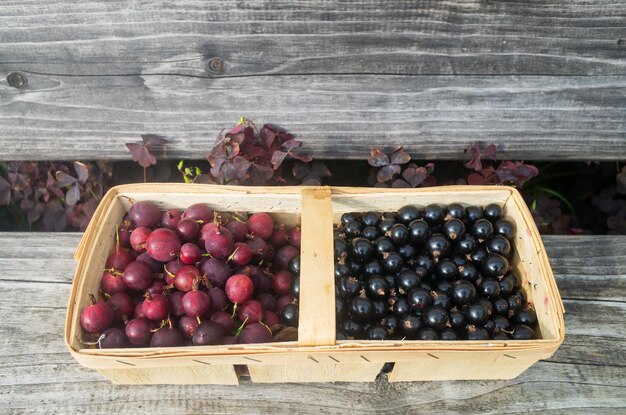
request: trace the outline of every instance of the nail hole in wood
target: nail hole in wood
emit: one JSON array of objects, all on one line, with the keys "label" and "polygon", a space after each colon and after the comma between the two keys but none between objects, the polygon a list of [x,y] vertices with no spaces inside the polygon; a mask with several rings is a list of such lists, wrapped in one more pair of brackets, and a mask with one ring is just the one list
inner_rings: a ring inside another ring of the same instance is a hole
[{"label": "nail hole in wood", "polygon": [[362,355],[359,356],[364,360],[368,362],[369,362],[371,361],[364,356]]},{"label": "nail hole in wood", "polygon": [[504,354],[504,356],[512,359],[516,359],[516,357],[506,354]]},{"label": "nail hole in wood", "polygon": [[193,359],[195,360],[192,361],[202,364],[207,365],[211,365],[211,363],[206,362],[198,360]]},{"label": "nail hole in wood", "polygon": [[332,356],[328,356],[330,359],[338,363],[340,363],[340,361]]},{"label": "nail hole in wood", "polygon": [[245,359],[257,362],[261,362],[263,361],[259,360],[249,357],[244,357],[244,359]]},{"label": "nail hole in wood", "polygon": [[438,359],[440,358],[430,353],[428,353],[426,354],[433,358]]},{"label": "nail hole in wood", "polygon": [[308,355],[307,358],[315,362],[315,363],[319,363],[319,361],[314,358],[310,355]]}]

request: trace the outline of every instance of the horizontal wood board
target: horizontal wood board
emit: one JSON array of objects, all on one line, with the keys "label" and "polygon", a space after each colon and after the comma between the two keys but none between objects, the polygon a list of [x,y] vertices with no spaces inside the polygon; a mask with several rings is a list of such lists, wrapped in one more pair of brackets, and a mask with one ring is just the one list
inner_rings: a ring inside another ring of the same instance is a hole
[{"label": "horizontal wood board", "polygon": [[[305,149],[316,157],[331,159],[366,159],[371,147],[403,145],[417,159],[456,159],[462,157],[463,149],[472,142],[497,143],[500,157],[516,159],[620,160],[626,153],[626,107],[623,99],[626,89],[626,3],[619,0],[505,2],[459,2],[363,1],[338,3],[307,0],[294,5],[287,1],[125,2],[71,2],[33,0],[24,2],[6,1],[0,5],[0,160],[45,159],[130,159],[124,143],[137,141],[142,133],[160,133],[173,139],[165,158],[205,158],[218,132],[245,115],[260,123],[273,122],[288,128],[305,142]],[[29,79],[23,88],[12,88],[4,78],[15,71]],[[214,57],[223,60],[223,71],[216,67]]]},{"label": "horizontal wood board", "polygon": [[[626,278],[626,236],[547,236],[543,238],[566,307],[565,322],[567,330],[565,342],[551,359],[537,363],[518,378],[509,381],[435,382],[388,383],[383,377],[371,383],[300,384],[256,385],[244,380],[239,387],[186,385],[166,386],[114,386],[94,371],[81,367],[67,352],[62,339],[66,303],[75,266],[73,254],[81,235],[76,233],[62,234],[2,233],[0,237],[0,266],[12,267],[0,277],[0,288],[12,302],[0,301],[0,312],[4,317],[0,322],[0,407],[10,413],[83,413],[87,411],[129,413],[157,412],[180,413],[198,412],[209,413],[253,412],[338,413],[479,413],[522,413],[546,411],[557,413],[620,413],[626,408],[624,393],[626,385],[623,375],[626,331],[622,323],[626,317],[624,282]],[[52,273],[42,272],[50,258],[60,259]],[[38,322],[36,330],[28,326],[20,316],[25,314]],[[520,400],[520,395],[533,398]]]}]

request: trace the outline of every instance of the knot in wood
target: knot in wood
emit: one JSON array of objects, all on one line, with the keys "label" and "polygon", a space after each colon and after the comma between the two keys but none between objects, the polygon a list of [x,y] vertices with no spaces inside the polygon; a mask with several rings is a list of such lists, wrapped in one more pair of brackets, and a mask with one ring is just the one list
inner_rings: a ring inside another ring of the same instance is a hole
[{"label": "knot in wood", "polygon": [[23,75],[17,72],[13,72],[8,75],[6,79],[7,79],[8,84],[12,87],[16,88],[20,88],[24,87],[27,83],[28,82],[27,78]]},{"label": "knot in wood", "polygon": [[223,73],[225,64],[224,60],[218,57],[214,57],[209,60],[208,65],[211,72],[216,73]]}]

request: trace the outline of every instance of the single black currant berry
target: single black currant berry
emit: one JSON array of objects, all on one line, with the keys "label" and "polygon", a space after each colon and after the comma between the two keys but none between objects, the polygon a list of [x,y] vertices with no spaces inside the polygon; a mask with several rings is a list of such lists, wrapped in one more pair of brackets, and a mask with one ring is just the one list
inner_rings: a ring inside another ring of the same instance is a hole
[{"label": "single black currant berry", "polygon": [[336,320],[338,321],[342,321],[347,317],[348,311],[346,301],[339,297],[336,297]]},{"label": "single black currant berry", "polygon": [[405,224],[409,224],[410,222],[419,218],[419,209],[412,205],[408,205],[403,207],[398,210],[398,216],[399,220]]},{"label": "single black currant berry", "polygon": [[535,325],[537,322],[537,318],[535,310],[528,306],[516,311],[513,316],[513,319],[516,323],[531,326]]},{"label": "single black currant berry", "polygon": [[494,232],[499,235],[502,235],[510,241],[514,239],[515,235],[515,227],[512,222],[504,219],[500,219],[495,223],[494,228]]},{"label": "single black currant berry", "polygon": [[444,223],[442,230],[442,233],[446,236],[451,240],[455,240],[461,237],[465,232],[465,226],[463,222],[459,219],[451,219]]},{"label": "single black currant berry", "polygon": [[[430,274],[430,273],[434,272],[435,264],[432,258],[428,256],[424,255],[420,255],[418,256],[417,256],[414,263],[415,267],[415,271],[418,272],[418,268],[420,268],[426,271],[426,274]],[[420,275],[419,272],[418,275]]]},{"label": "single black currant berry", "polygon": [[352,221],[344,225],[344,232],[348,238],[355,238],[360,236],[362,231],[360,223],[356,221]]},{"label": "single black currant berry", "polygon": [[413,245],[409,243],[408,244],[402,245],[398,247],[397,251],[402,257],[406,262],[415,258],[418,252],[414,245]]},{"label": "single black currant berry", "polygon": [[400,324],[398,319],[395,315],[391,314],[390,314],[388,315],[387,315],[381,320],[381,324],[385,327],[386,327],[390,335],[390,336],[394,336],[399,330],[399,324]]},{"label": "single black currant berry", "polygon": [[440,307],[446,310],[450,310],[452,303],[450,296],[444,291],[435,291],[430,294],[433,300],[432,303],[433,307]]},{"label": "single black currant berry", "polygon": [[300,290],[300,279],[301,278],[297,277],[293,279],[291,287],[291,293],[295,298],[299,298]]},{"label": "single black currant berry", "polygon": [[457,330],[463,329],[467,326],[467,321],[463,312],[455,308],[451,310],[448,314],[448,319],[451,327]]},{"label": "single black currant berry", "polygon": [[518,297],[522,303],[523,304],[525,304],[527,301],[527,297],[526,293],[522,290],[520,289],[518,289],[514,291],[512,295],[514,295]]},{"label": "single black currant berry", "polygon": [[471,282],[463,280],[456,280],[452,285],[451,294],[453,301],[457,304],[462,306],[468,304],[472,303],[475,299],[476,295],[476,290],[474,286]]},{"label": "single black currant berry", "polygon": [[489,318],[489,314],[487,308],[481,304],[476,303],[471,305],[467,308],[465,313],[466,319],[468,323],[474,325],[481,326],[486,323]]},{"label": "single black currant berry", "polygon": [[459,268],[459,272],[458,277],[463,280],[467,280],[472,282],[476,282],[480,276],[480,275],[477,268],[472,264],[467,264],[467,265],[460,267]]},{"label": "single black currant berry", "polygon": [[481,266],[484,259],[488,254],[488,253],[484,247],[480,246],[478,246],[470,255],[470,260],[475,264],[479,266]]},{"label": "single black currant berry", "polygon": [[384,269],[382,264],[378,260],[374,259],[372,259],[364,264],[363,268],[363,272],[367,275],[378,275],[383,274]]},{"label": "single black currant berry", "polygon": [[406,314],[400,318],[400,327],[405,336],[410,337],[414,337],[418,331],[422,328],[423,324],[420,318],[413,314]]},{"label": "single black currant berry", "polygon": [[478,286],[478,293],[482,296],[487,298],[492,299],[496,298],[500,293],[500,286],[497,280],[490,278],[483,278]]},{"label": "single black currant berry", "polygon": [[357,221],[358,221],[359,217],[358,213],[352,212],[348,213],[345,213],[342,215],[340,220],[343,225],[347,224],[348,222]]},{"label": "single black currant berry", "polygon": [[372,241],[379,237],[380,236],[380,232],[378,228],[373,226],[366,226],[363,230],[361,235],[365,238],[371,241]]},{"label": "single black currant berry", "polygon": [[[501,316],[508,316],[509,312],[509,304],[506,298],[505,298],[500,297],[493,300],[493,304],[494,310],[495,313]],[[502,292],[501,290],[501,294],[502,296]]]},{"label": "single black currant berry", "polygon": [[377,324],[369,328],[366,333],[366,338],[369,340],[387,340],[389,336],[389,333],[386,327],[382,326],[384,325]]},{"label": "single black currant berry", "polygon": [[489,299],[478,297],[475,302],[476,304],[480,304],[484,306],[487,310],[488,315],[491,316],[493,313],[493,305]]},{"label": "single black currant berry", "polygon": [[393,212],[384,212],[382,215],[382,219],[388,219],[393,221],[394,222],[398,222],[400,219],[397,213],[392,211]]},{"label": "single black currant berry", "polygon": [[403,265],[403,259],[401,255],[396,252],[383,253],[383,265],[388,271],[393,272],[397,272],[401,270]]},{"label": "single black currant berry", "polygon": [[299,313],[299,308],[297,304],[290,303],[284,306],[280,312],[280,320],[285,326],[294,327],[298,327]]},{"label": "single black currant berry", "polygon": [[437,263],[436,268],[436,272],[439,277],[449,280],[453,280],[457,277],[458,273],[458,268],[456,264],[450,259],[442,259]]},{"label": "single black currant berry", "polygon": [[356,297],[351,300],[349,304],[349,312],[352,317],[358,320],[363,321],[369,320],[373,316],[374,312],[374,306],[372,300],[366,297]]},{"label": "single black currant berry", "polygon": [[494,332],[491,337],[492,340],[509,340],[512,338],[505,332]]},{"label": "single black currant berry", "polygon": [[493,320],[491,319],[489,319],[482,327],[489,333],[491,334],[494,330],[495,328],[495,324]]},{"label": "single black currant berry", "polygon": [[389,295],[389,289],[387,285],[386,280],[382,277],[378,275],[372,275],[367,281],[365,285],[365,289],[367,294],[369,298],[374,299],[386,299]]},{"label": "single black currant berry", "polygon": [[506,299],[509,305],[509,309],[510,311],[514,311],[519,310],[522,306],[522,302],[520,298],[515,295],[511,295],[506,298]]},{"label": "single black currant berry", "polygon": [[427,240],[426,247],[427,251],[432,257],[437,258],[441,256],[446,256],[449,254],[451,246],[450,241],[444,236],[440,234],[434,234]]},{"label": "single black currant berry", "polygon": [[409,237],[409,230],[405,225],[400,223],[396,223],[391,227],[389,231],[387,231],[385,235],[389,237],[393,242],[396,246],[401,245],[408,241]]},{"label": "single black currant berry", "polygon": [[475,250],[478,245],[478,241],[470,234],[465,233],[456,240],[456,250],[459,254],[463,255],[467,255],[471,253]]},{"label": "single black currant berry", "polygon": [[457,267],[465,266],[469,264],[467,257],[460,255],[455,255],[451,258]]},{"label": "single black currant berry", "polygon": [[387,315],[388,311],[388,307],[386,301],[382,301],[378,300],[380,301],[373,301],[374,309],[374,313],[373,318],[375,321],[379,321],[385,317]]},{"label": "single black currant berry", "polygon": [[428,326],[434,329],[439,330],[443,329],[448,320],[446,311],[443,307],[433,306],[425,310],[423,317],[423,322]]},{"label": "single black currant berry", "polygon": [[453,340],[457,340],[459,339],[457,334],[453,329],[449,328],[445,328],[441,331],[440,336],[441,340],[445,340],[449,341]]},{"label": "single black currant berry", "polygon": [[398,288],[397,285],[396,277],[392,274],[386,274],[384,278],[387,283],[387,285],[391,291],[393,288],[394,290]]},{"label": "single black currant berry", "polygon": [[381,216],[382,216],[380,213],[368,211],[370,212],[364,212],[361,219],[362,223],[366,226],[370,226],[375,227],[378,225],[381,220]]},{"label": "single black currant berry", "polygon": [[508,330],[506,331],[510,330],[510,324],[509,320],[505,317],[501,315],[496,315],[492,317],[492,321],[494,322],[494,331],[498,332],[499,331]]},{"label": "single black currant berry", "polygon": [[343,332],[339,330],[336,333],[336,340],[340,341],[341,340],[346,340],[348,339],[347,335]]},{"label": "single black currant berry", "polygon": [[509,258],[512,253],[510,242],[502,235],[495,235],[487,241],[486,246],[489,253],[494,253],[499,254],[505,257]]},{"label": "single black currant berry", "polygon": [[338,278],[349,275],[350,271],[348,267],[344,264],[340,263],[336,264],[335,265],[335,277]]},{"label": "single black currant berry", "polygon": [[334,253],[335,259],[337,259],[343,256],[347,255],[347,245],[346,241],[340,238],[335,238],[334,241]]},{"label": "single black currant berry", "polygon": [[467,331],[467,339],[470,340],[488,340],[489,338],[489,334],[484,328],[480,327],[476,327],[472,325],[469,325]]},{"label": "single black currant berry", "polygon": [[514,291],[519,290],[520,290],[521,286],[521,280],[514,272],[510,271],[502,278],[510,278],[512,283],[513,283]]},{"label": "single black currant berry", "polygon": [[506,275],[499,280],[500,290],[500,294],[502,297],[506,297],[512,294],[515,288],[514,285],[513,277],[508,277],[511,273],[507,273]]},{"label": "single black currant berry", "polygon": [[417,273],[409,270],[410,271],[404,271],[399,274],[397,278],[397,283],[398,289],[402,291],[405,294],[409,292],[414,288],[417,287],[421,280]]},{"label": "single black currant berry", "polygon": [[300,273],[300,255],[297,255],[290,260],[288,264],[288,268],[291,273],[295,275],[299,275]]},{"label": "single black currant berry", "polygon": [[466,219],[467,219],[469,223],[473,223],[483,217],[483,211],[480,207],[472,206],[471,206],[466,208]]},{"label": "single black currant berry", "polygon": [[536,332],[530,327],[526,325],[522,324],[518,324],[513,327],[512,339],[517,340],[531,340],[537,338]]},{"label": "single black currant berry", "polygon": [[501,206],[498,205],[494,203],[486,205],[483,212],[483,216],[487,219],[493,222],[501,218],[501,217],[503,213]]},{"label": "single black currant berry", "polygon": [[392,311],[396,316],[401,317],[407,314],[411,311],[411,307],[407,299],[403,297],[397,297],[393,303],[392,307]]},{"label": "single black currant berry", "polygon": [[446,209],[446,218],[454,218],[462,220],[465,218],[465,208],[461,205],[457,203],[453,203],[453,204],[448,205]]},{"label": "single black currant berry", "polygon": [[346,276],[339,279],[337,283],[337,287],[336,291],[338,296],[345,299],[350,299],[356,297],[359,293],[362,287],[359,281],[354,277],[350,276]]},{"label": "single black currant berry", "polygon": [[472,235],[476,237],[477,239],[481,240],[485,240],[489,238],[493,235],[493,227],[492,223],[485,219],[479,219],[472,224]]},{"label": "single black currant berry", "polygon": [[429,327],[426,327],[419,330],[416,335],[417,340],[428,340],[430,341],[435,340],[439,340],[439,336],[436,330],[433,329]]},{"label": "single black currant berry", "polygon": [[381,220],[378,226],[380,230],[383,234],[389,231],[394,224],[396,224],[396,221],[389,219],[385,219]]},{"label": "single black currant berry", "polygon": [[411,242],[416,244],[420,244],[425,243],[430,236],[431,235],[431,231],[430,227],[426,221],[419,219],[417,219],[412,221],[408,224],[408,228]]},{"label": "single black currant berry", "polygon": [[444,210],[441,205],[432,204],[425,207],[424,212],[424,219],[432,226],[439,225],[443,222],[444,216]]},{"label": "single black currant berry", "polygon": [[407,298],[412,310],[420,311],[425,309],[431,306],[432,302],[432,298],[430,292],[422,288],[417,288],[410,291]]},{"label": "single black currant berry", "polygon": [[365,261],[369,259],[373,255],[374,251],[374,247],[370,241],[362,237],[358,237],[351,240],[351,253],[357,260],[361,261]]},{"label": "single black currant berry", "polygon": [[508,260],[504,257],[498,254],[488,254],[483,261],[481,269],[484,275],[490,277],[498,277],[504,275],[508,271],[509,265]]},{"label": "single black currant berry", "polygon": [[391,240],[390,238],[383,236],[375,240],[374,243],[375,249],[377,253],[382,255],[382,254],[390,252],[395,251],[395,246]]},{"label": "single black currant berry", "polygon": [[349,319],[348,320],[344,320],[341,324],[340,328],[347,336],[355,338],[361,338],[363,335],[363,325],[353,320]]},{"label": "single black currant berry", "polygon": [[353,260],[355,261],[350,261],[346,262],[346,265],[350,271],[349,274],[354,275],[360,275],[363,271],[363,263],[357,260]]},{"label": "single black currant berry", "polygon": [[446,280],[441,280],[437,282],[436,286],[436,290],[440,291],[440,292],[448,294],[451,290],[452,284],[450,281]]}]

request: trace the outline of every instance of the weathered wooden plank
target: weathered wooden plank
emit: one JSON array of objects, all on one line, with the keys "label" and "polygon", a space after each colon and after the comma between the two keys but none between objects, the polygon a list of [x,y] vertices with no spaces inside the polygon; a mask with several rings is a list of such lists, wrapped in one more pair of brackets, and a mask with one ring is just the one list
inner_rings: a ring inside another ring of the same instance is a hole
[{"label": "weathered wooden plank", "polygon": [[17,89],[0,80],[0,159],[131,159],[124,143],[138,141],[140,133],[155,132],[172,138],[167,154],[169,158],[206,158],[219,130],[234,124],[242,114],[260,123],[275,122],[287,128],[305,142],[304,149],[318,158],[363,159],[367,157],[372,146],[404,146],[413,157],[420,159],[461,159],[465,148],[472,142],[497,143],[499,158],[528,159],[622,159],[626,153],[626,105],[623,98],[626,93],[626,76],[589,77],[503,76],[382,76],[368,75],[322,76],[268,76],[214,79],[191,76],[170,76],[156,71],[128,76],[88,76],[31,75],[25,89]]},{"label": "weathered wooden plank", "polygon": [[240,76],[268,74],[538,74],[591,75],[623,74],[625,69],[626,7],[623,2],[612,0],[588,2],[461,2],[359,1],[342,3],[313,0],[298,2],[297,7],[286,1],[194,1],[135,3],[89,1],[74,3],[36,0],[20,2],[6,1],[0,5],[0,56],[9,70],[78,75],[132,75],[156,71],[167,74],[187,73],[189,65],[201,67],[203,76],[211,76],[208,60],[219,55],[225,62],[225,76]]},{"label": "weathered wooden plank", "polygon": [[[68,413],[103,412],[135,413],[148,411],[162,413],[214,412],[305,413],[433,413],[452,412],[475,413],[523,413],[547,410],[566,413],[614,413],[625,409],[623,394],[626,384],[623,373],[626,331],[621,323],[626,317],[626,308],[619,285],[613,290],[596,290],[585,284],[586,273],[594,280],[604,275],[604,284],[616,287],[624,278],[623,248],[626,238],[609,236],[543,237],[565,299],[567,336],[563,345],[549,361],[538,363],[518,378],[510,381],[458,382],[421,382],[390,384],[382,379],[374,383],[360,383],[269,385],[258,386],[246,381],[238,388],[223,386],[113,386],[96,372],[80,367],[66,351],[62,340],[65,309],[71,277],[75,265],[71,254],[81,234],[19,234],[1,233],[0,238],[0,268],[14,256],[27,256],[22,269],[15,269],[10,279],[3,275],[0,285],[4,300],[0,304],[0,383],[0,407],[7,412],[31,413],[46,412]],[[43,263],[55,255],[66,260],[49,282],[45,282],[46,273],[38,273]],[[601,253],[606,254],[599,269],[585,264]],[[565,283],[573,272],[579,283]],[[609,254],[615,256],[614,262],[607,260]],[[40,276],[40,281],[32,280],[34,274]],[[42,262],[34,260],[39,254]],[[66,271],[67,277],[58,279]]]}]

